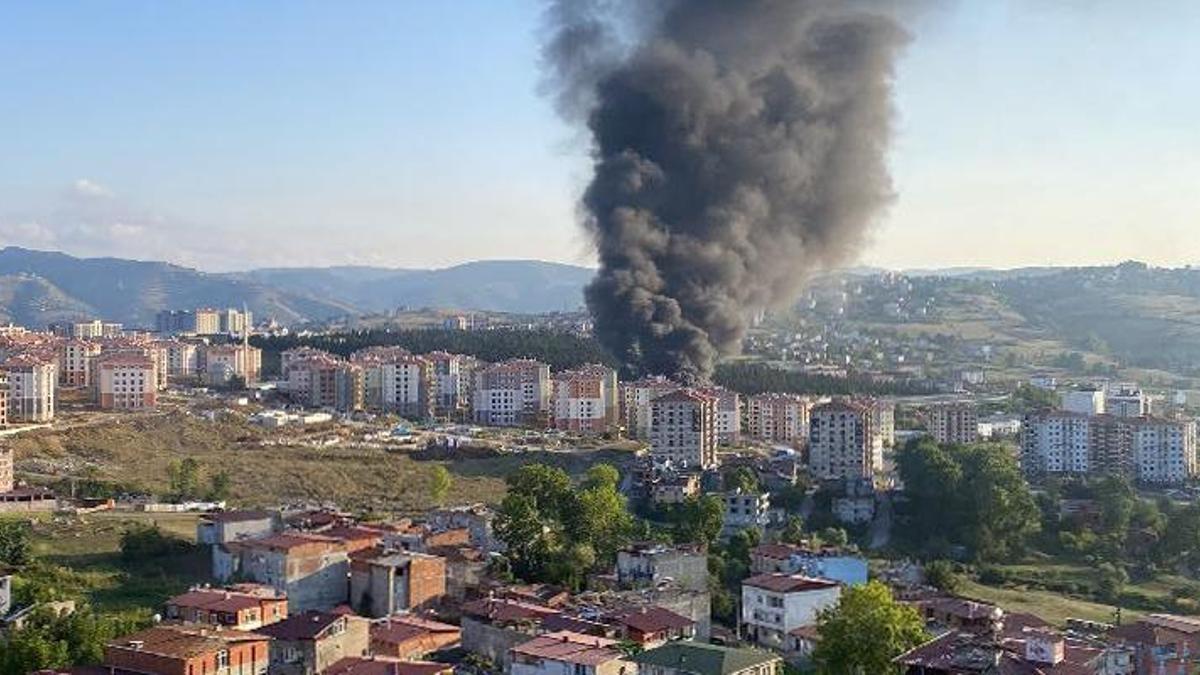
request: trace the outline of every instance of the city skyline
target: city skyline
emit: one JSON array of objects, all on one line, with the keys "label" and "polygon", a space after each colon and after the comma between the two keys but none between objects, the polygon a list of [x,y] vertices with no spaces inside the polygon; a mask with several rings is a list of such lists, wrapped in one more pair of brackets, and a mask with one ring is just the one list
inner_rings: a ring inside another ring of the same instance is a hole
[{"label": "city skyline", "polygon": [[[0,26],[0,81],[10,100],[0,108],[1,155],[20,160],[0,165],[0,243],[83,255],[157,259],[214,271],[280,266],[351,264],[426,268],[488,258],[530,258],[594,266],[588,239],[577,223],[575,203],[589,170],[584,140],[555,118],[550,103],[538,93],[539,2],[465,2],[446,7],[368,2],[356,12],[284,4],[177,6],[24,5],[5,8]],[[1024,0],[988,4],[947,3],[913,20],[913,38],[897,72],[897,135],[890,157],[897,198],[857,263],[894,269],[1111,263],[1132,258],[1167,267],[1195,263],[1200,240],[1193,216],[1200,211],[1200,133],[1188,117],[1198,93],[1185,85],[1200,63],[1200,48],[1189,38],[1200,24],[1200,8],[1163,1],[1136,8],[1109,2],[1042,7]]]}]

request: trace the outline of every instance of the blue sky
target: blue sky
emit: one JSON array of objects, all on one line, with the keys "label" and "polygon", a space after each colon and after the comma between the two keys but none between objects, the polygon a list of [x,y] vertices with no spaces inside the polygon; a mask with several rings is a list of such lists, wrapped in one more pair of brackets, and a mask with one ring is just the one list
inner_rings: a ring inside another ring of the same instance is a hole
[{"label": "blue sky", "polygon": [[[590,264],[592,256],[575,220],[575,198],[588,177],[585,146],[538,94],[538,0],[283,2],[36,2],[0,2],[0,242],[76,253],[166,259],[217,271],[255,266],[347,263],[429,267],[482,258],[538,258]],[[912,25],[915,37],[897,73],[898,134],[891,158],[899,196],[861,261],[893,267],[1088,263],[1137,258],[1160,264],[1200,263],[1200,3],[1183,0],[944,0]]]}]

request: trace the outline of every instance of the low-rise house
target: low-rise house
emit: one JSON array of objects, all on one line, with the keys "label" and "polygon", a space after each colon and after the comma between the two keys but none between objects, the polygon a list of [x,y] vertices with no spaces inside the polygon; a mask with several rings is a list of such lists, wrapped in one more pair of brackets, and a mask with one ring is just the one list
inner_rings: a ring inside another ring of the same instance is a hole
[{"label": "low-rise house", "polygon": [[469,544],[486,553],[502,552],[505,546],[495,536],[493,528],[494,510],[483,504],[445,508],[431,512],[426,519],[426,525],[436,531],[464,528],[468,530]]},{"label": "low-rise house", "polygon": [[980,634],[993,633],[1002,625],[1004,615],[1003,610],[994,605],[955,597],[939,597],[918,602],[918,608],[927,623],[936,628],[947,630],[969,632]]},{"label": "low-rise house", "polygon": [[279,531],[280,525],[278,514],[266,511],[242,511],[207,512],[197,520],[196,543],[210,545],[223,544],[244,539],[261,538],[269,536]]},{"label": "low-rise house", "polygon": [[681,589],[692,590],[708,590],[708,554],[702,547],[694,545],[670,545],[657,542],[638,542],[618,551],[616,567],[617,580],[620,585],[627,588],[654,587],[669,581]]},{"label": "low-rise house", "polygon": [[740,489],[720,495],[725,508],[723,533],[725,537],[746,529],[755,529],[762,530],[768,527],[773,521],[769,493],[744,493]]},{"label": "low-rise house", "polygon": [[673,642],[634,655],[629,658],[638,666],[638,675],[776,675],[782,664],[782,658],[772,653],[750,649],[738,649],[694,642]]},{"label": "low-rise house", "polygon": [[136,673],[142,675],[260,675],[267,672],[269,659],[269,638],[258,633],[179,625],[159,625],[109,642],[104,649],[104,666],[111,672]]},{"label": "low-rise house", "polygon": [[470,529],[463,527],[436,527],[424,523],[401,528],[394,532],[387,533],[381,540],[385,547],[406,551],[421,553],[426,553],[433,548],[447,546],[460,546],[469,545],[471,541]]},{"label": "low-rise house", "polygon": [[510,675],[628,675],[636,672],[636,666],[625,658],[614,640],[567,631],[559,631],[539,636],[511,648]]},{"label": "low-rise house", "polygon": [[354,614],[310,611],[292,616],[280,622],[263,627],[259,632],[271,638],[270,657],[270,669],[272,674],[287,675],[318,675],[343,658],[368,656],[370,651],[369,621]]},{"label": "low-rise house", "polygon": [[450,664],[420,661],[405,661],[376,656],[369,657],[348,657],[340,660],[325,671],[324,675],[451,675],[454,671],[454,667]]},{"label": "low-rise house", "polygon": [[558,615],[558,611],[548,607],[510,599],[485,598],[463,604],[460,624],[463,649],[492,663],[497,669],[506,672],[513,647],[527,641],[540,630],[544,621],[550,617]]},{"label": "low-rise house", "polygon": [[[1110,668],[1109,650],[1092,644],[1069,640],[1061,634],[1049,628],[1027,628],[1020,634],[980,635],[968,632],[948,632],[897,657],[894,662],[908,675],[1114,675],[1119,672]],[[1158,673],[1167,671],[1143,671]]]},{"label": "low-rise house", "polygon": [[444,597],[446,585],[446,562],[440,557],[418,553],[390,552],[373,549],[354,554],[350,566],[350,604],[364,615],[372,617],[385,617],[401,611],[420,611],[430,609]]},{"label": "low-rise house", "polygon": [[439,622],[413,615],[397,615],[371,623],[370,636],[371,651],[374,655],[406,660],[416,660],[423,659],[436,652],[459,645],[461,641],[461,629],[457,626]]},{"label": "low-rise house", "polygon": [[810,577],[834,580],[846,585],[854,585],[866,583],[868,579],[868,563],[863,557],[845,554],[835,549],[814,550],[800,546],[785,544],[763,544],[751,550],[751,565],[750,569],[752,574],[798,574]]},{"label": "low-rise house", "polygon": [[445,593],[447,597],[457,600],[462,600],[482,585],[487,577],[488,557],[481,550],[469,545],[463,546],[439,546],[430,548],[428,552],[443,559],[445,563]]},{"label": "low-rise house", "polygon": [[841,586],[838,582],[796,575],[774,574],[763,574],[747,578],[742,585],[742,622],[747,638],[762,646],[777,649],[783,649],[789,633],[797,628],[815,624],[819,611],[836,605],[840,597]]},{"label": "low-rise house", "polygon": [[215,546],[213,575],[218,581],[227,582],[236,577],[272,587],[287,595],[291,611],[327,610],[345,603],[348,597],[349,556],[343,541],[329,537],[311,534],[284,533],[264,538],[237,541]]},{"label": "low-rise house", "polygon": [[657,505],[663,505],[680,504],[701,493],[701,484],[700,475],[693,473],[685,473],[662,478],[651,483],[649,487],[650,498],[651,502]]},{"label": "low-rise house", "polygon": [[1150,614],[1137,622],[1114,628],[1107,636],[1113,643],[1128,648],[1138,674],[1146,673],[1157,675],[1181,675],[1190,672],[1200,658],[1200,619],[1166,614]]},{"label": "low-rise house", "polygon": [[637,608],[610,616],[609,620],[620,628],[621,637],[644,648],[656,647],[671,641],[693,639],[696,634],[696,621],[665,608],[652,606]]},{"label": "low-rise house", "polygon": [[271,587],[253,584],[241,584],[223,588],[209,588],[195,587],[185,593],[169,599],[165,606],[165,617],[187,623],[206,624],[240,630],[253,630],[285,619],[288,613],[286,596]]}]

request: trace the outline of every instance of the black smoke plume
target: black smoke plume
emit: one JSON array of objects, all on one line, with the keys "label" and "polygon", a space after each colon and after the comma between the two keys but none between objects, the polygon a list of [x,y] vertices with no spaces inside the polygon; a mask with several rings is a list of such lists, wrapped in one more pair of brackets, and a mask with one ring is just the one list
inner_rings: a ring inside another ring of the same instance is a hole
[{"label": "black smoke plume", "polygon": [[635,371],[707,380],[719,355],[736,352],[753,312],[793,301],[812,273],[847,262],[861,248],[870,226],[894,195],[885,160],[892,119],[891,89],[895,59],[908,37],[897,21],[882,10],[887,3],[862,0],[555,0],[547,11],[549,29],[544,50],[550,85],[563,116],[586,123],[592,138],[595,174],[583,197],[586,224],[597,246],[601,269],[585,293],[599,339]]}]

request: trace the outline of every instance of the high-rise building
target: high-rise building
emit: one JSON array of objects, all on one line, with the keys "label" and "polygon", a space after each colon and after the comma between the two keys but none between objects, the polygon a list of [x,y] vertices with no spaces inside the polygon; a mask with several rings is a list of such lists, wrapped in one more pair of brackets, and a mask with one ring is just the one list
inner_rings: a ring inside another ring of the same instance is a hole
[{"label": "high-rise building", "polygon": [[1146,416],[1126,417],[1053,411],[1027,415],[1022,423],[1021,444],[1021,463],[1023,471],[1031,476],[1108,474],[1124,476],[1137,482],[1151,484],[1179,484],[1196,477],[1198,473],[1195,421],[1190,419],[1169,419]]},{"label": "high-rise building", "polygon": [[71,388],[87,388],[91,386],[91,372],[93,359],[100,354],[102,348],[100,343],[94,341],[70,338],[64,341],[57,347],[59,384]]},{"label": "high-rise building", "polygon": [[619,384],[620,398],[620,418],[627,438],[644,440],[648,438],[651,420],[651,402],[659,396],[678,389],[680,385],[662,376],[645,378],[631,382],[624,382]]},{"label": "high-rise building", "polygon": [[434,403],[435,413],[439,416],[458,419],[469,409],[471,400],[470,393],[473,374],[471,363],[473,358],[436,350],[424,356],[433,365],[434,392]]},{"label": "high-rise building", "polygon": [[740,442],[742,431],[742,403],[740,395],[736,392],[720,386],[703,387],[702,392],[714,397],[717,403],[715,417],[716,431],[718,444],[724,446],[735,445]]},{"label": "high-rise building", "polygon": [[602,433],[616,427],[618,415],[618,401],[617,376],[614,370],[605,366],[593,364],[574,370],[555,373],[552,379],[551,407],[554,427],[566,431],[590,433]]},{"label": "high-rise building", "polygon": [[679,389],[654,398],[650,404],[650,423],[648,433],[651,457],[657,462],[671,464],[678,468],[686,468],[707,470],[717,466],[716,408],[717,398],[691,389]]},{"label": "high-rise building", "polygon": [[215,309],[209,308],[198,308],[192,313],[194,318],[193,327],[193,332],[198,335],[215,335],[221,333],[221,312]]},{"label": "high-rise building", "polygon": [[939,444],[970,444],[978,441],[978,415],[976,406],[969,402],[953,402],[933,405],[926,409],[925,414],[926,426],[930,434]]},{"label": "high-rise building", "polygon": [[746,425],[744,431],[750,437],[763,442],[778,444],[799,445],[806,442],[809,434],[809,423],[811,404],[810,398],[798,394],[778,393],[764,393],[748,397],[745,408]]},{"label": "high-rise building", "polygon": [[852,401],[834,401],[813,407],[810,414],[809,455],[809,473],[817,480],[873,479],[882,469],[882,436],[874,428],[875,413],[870,405]]},{"label": "high-rise building", "polygon": [[92,339],[108,337],[119,337],[123,332],[123,325],[119,323],[109,322],[105,322],[98,320],[71,323],[69,327],[69,336],[78,339]]},{"label": "high-rise building", "polygon": [[1122,383],[1108,388],[1105,395],[1105,413],[1120,417],[1139,417],[1151,414],[1150,398],[1135,383]]},{"label": "high-rise building", "polygon": [[1081,389],[1083,390],[1072,390],[1063,392],[1061,396],[1061,407],[1065,412],[1087,415],[1097,415],[1106,413],[1106,399],[1103,390]]},{"label": "high-rise building", "polygon": [[9,359],[0,364],[0,371],[6,372],[8,385],[8,418],[10,422],[41,423],[53,420],[56,408],[57,367],[54,362],[41,360],[30,356],[18,356]]},{"label": "high-rise building", "polygon": [[137,410],[154,408],[157,404],[158,378],[157,363],[151,355],[118,352],[99,356],[96,361],[96,377],[97,403],[100,408],[110,410]]},{"label": "high-rise building", "polygon": [[550,370],[548,365],[537,361],[525,359],[515,359],[486,366],[477,371],[475,377],[476,381],[473,399],[473,416],[476,423],[498,426],[515,426],[523,424],[543,426],[550,422]]},{"label": "high-rise building", "polygon": [[248,386],[256,384],[261,376],[261,350],[243,343],[219,345],[205,345],[201,351],[202,366],[204,379],[208,384],[225,385],[239,378]]}]

